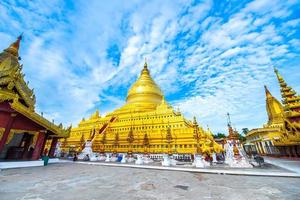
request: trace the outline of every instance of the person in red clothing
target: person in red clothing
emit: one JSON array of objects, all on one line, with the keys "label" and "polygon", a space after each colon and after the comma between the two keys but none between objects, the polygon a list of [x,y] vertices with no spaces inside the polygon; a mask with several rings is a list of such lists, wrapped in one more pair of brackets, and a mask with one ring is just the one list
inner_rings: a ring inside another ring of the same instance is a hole
[{"label": "person in red clothing", "polygon": [[47,156],[48,155],[48,151],[47,147],[44,151],[42,156]]},{"label": "person in red clothing", "polygon": [[47,166],[48,164],[49,158],[48,153],[48,149],[46,148],[43,153],[42,155],[42,159],[44,162],[44,166]]}]

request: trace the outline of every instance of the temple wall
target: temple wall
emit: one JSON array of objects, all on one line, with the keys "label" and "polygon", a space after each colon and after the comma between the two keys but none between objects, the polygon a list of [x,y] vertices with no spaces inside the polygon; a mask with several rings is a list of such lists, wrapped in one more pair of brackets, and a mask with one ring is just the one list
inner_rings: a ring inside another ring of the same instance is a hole
[{"label": "temple wall", "polygon": [[[166,153],[170,152],[174,153],[191,154],[195,153],[197,145],[193,135],[195,129],[186,127],[170,129],[171,131],[171,139],[169,144],[166,138],[167,134],[167,129],[159,129],[159,125],[156,130],[149,130],[133,131],[134,139],[131,145],[128,141],[128,135],[130,128],[122,128],[121,132],[119,132],[120,129],[111,127],[117,127],[119,126],[111,124],[113,125],[107,129],[105,143],[102,142],[103,134],[100,135],[96,130],[96,136],[93,143],[93,150],[96,152],[126,152],[130,151],[144,153],[142,152],[153,153]],[[85,130],[81,128],[79,129],[75,128],[71,133],[70,137],[66,140],[68,141],[66,146],[76,147],[78,151],[80,151],[80,147],[83,143],[85,141],[90,139],[91,130]],[[149,143],[148,147],[144,145],[144,135],[147,133]],[[118,145],[115,145],[116,143],[115,137],[118,132],[119,136],[119,140],[117,142]],[[82,133],[84,135],[84,139],[82,142]],[[178,123],[178,127],[180,127],[180,123]],[[131,128],[137,128],[136,126]]]},{"label": "temple wall", "polygon": [[0,159],[5,159],[5,158],[7,154],[7,152],[9,148],[15,146],[19,146],[19,145],[22,140],[23,134],[14,134],[14,135],[12,139],[9,143],[10,144],[6,144],[3,149],[0,153]]},{"label": "temple wall", "polygon": [[31,120],[19,114],[20,115],[17,115],[13,125],[12,129],[27,130],[32,131],[37,131],[45,129],[45,128],[42,127],[35,123]]}]

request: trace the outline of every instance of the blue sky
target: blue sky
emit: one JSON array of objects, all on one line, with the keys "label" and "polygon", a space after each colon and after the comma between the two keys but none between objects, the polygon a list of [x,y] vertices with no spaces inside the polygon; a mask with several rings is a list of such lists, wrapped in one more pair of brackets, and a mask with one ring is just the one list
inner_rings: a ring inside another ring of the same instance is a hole
[{"label": "blue sky", "polygon": [[260,127],[268,121],[265,106],[264,85],[267,85],[274,96],[280,98],[279,87],[272,67],[277,67],[289,85],[300,93],[300,3],[294,0],[214,1],[169,0],[145,1],[134,0],[130,1],[101,1],[93,0],[61,1],[57,0],[45,1],[13,1],[1,0],[0,5],[0,49],[4,49],[23,31],[24,37],[20,52],[24,66],[25,78],[34,89],[37,99],[37,111],[43,111],[50,120],[76,125],[83,117],[87,117],[98,108],[102,115],[124,104],[127,91],[138,76],[146,57],[154,80],[159,84],[165,95],[167,100],[174,108],[178,108],[190,119],[195,115],[204,128],[208,126],[215,132],[227,132],[226,123],[226,112],[231,113],[233,124],[239,130],[245,127],[251,128]]}]

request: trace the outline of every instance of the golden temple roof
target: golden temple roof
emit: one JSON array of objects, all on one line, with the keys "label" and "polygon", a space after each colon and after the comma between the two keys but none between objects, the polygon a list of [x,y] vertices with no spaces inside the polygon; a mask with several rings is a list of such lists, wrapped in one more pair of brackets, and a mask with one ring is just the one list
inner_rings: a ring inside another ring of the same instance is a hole
[{"label": "golden temple roof", "polygon": [[19,48],[22,37],[23,36],[19,36],[16,41],[7,48],[0,53],[0,103],[5,102],[9,102],[12,109],[25,116],[55,134],[51,137],[68,137],[70,132],[70,126],[68,129],[64,129],[61,125],[56,125],[46,119],[42,116],[35,112],[35,103],[36,101],[33,89],[30,89],[24,79],[24,75],[22,72],[22,66],[19,62]]},{"label": "golden temple roof", "polygon": [[7,48],[2,52],[0,54],[0,85],[2,96],[6,96],[10,95],[11,96],[18,95],[20,103],[32,110],[34,110],[35,102],[35,96],[32,89],[29,88],[27,83],[25,82],[24,77],[25,76],[22,72],[22,66],[19,62],[19,53],[18,53],[21,40],[23,36],[19,36],[16,41]]},{"label": "golden temple roof", "polygon": [[3,51],[5,51],[12,54],[13,55],[18,57],[18,53],[21,39],[22,39],[22,35],[20,35],[15,42],[11,44],[8,48]]},{"label": "golden temple roof", "polygon": [[247,135],[247,140],[254,141],[268,140],[272,140],[273,144],[277,146],[295,145],[299,144],[300,122],[299,124],[300,109],[300,97],[291,87],[287,85],[284,79],[280,74],[276,68],[273,69],[277,77],[279,83],[283,105],[274,97],[272,95],[265,85],[266,101],[266,108],[269,120],[268,119],[268,123],[263,126],[263,128],[252,129]]},{"label": "golden temple roof", "polygon": [[282,99],[283,99],[282,102],[286,111],[292,111],[299,112],[300,108],[300,95],[297,94],[296,91],[294,91],[292,87],[288,86],[283,77],[281,76],[276,68],[274,68],[274,73],[275,71],[281,90],[280,88]]},{"label": "golden temple roof", "polygon": [[126,100],[127,104],[133,104],[146,105],[146,104],[155,106],[160,105],[163,98],[163,94],[161,90],[157,84],[154,81],[151,76],[147,66],[147,65],[146,61],[145,64],[140,76],[136,82],[132,85],[128,92],[128,94]]}]

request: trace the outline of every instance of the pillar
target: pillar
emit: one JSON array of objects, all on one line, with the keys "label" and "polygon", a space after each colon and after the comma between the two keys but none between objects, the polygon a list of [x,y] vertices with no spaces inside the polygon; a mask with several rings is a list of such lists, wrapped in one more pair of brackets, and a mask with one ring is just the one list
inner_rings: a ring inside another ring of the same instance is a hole
[{"label": "pillar", "polygon": [[56,147],[58,140],[58,138],[54,137],[52,140],[50,149],[49,153],[49,157],[51,158],[55,156],[54,155]]},{"label": "pillar", "polygon": [[14,121],[17,114],[16,113],[12,113],[8,122],[5,128],[5,130],[2,137],[0,141],[0,152],[2,151],[5,145],[6,141],[8,137]]},{"label": "pillar", "polygon": [[46,131],[40,131],[38,134],[38,136],[35,147],[33,152],[32,157],[32,158],[30,159],[35,160],[39,159],[41,154],[43,150],[43,146],[46,135]]},{"label": "pillar", "polygon": [[264,142],[261,142],[263,141],[259,142],[261,149],[262,155],[266,154],[265,153],[265,150],[262,143]]},{"label": "pillar", "polygon": [[47,154],[48,156],[49,150],[50,149],[45,149],[46,144],[48,139],[49,133],[48,135],[45,131],[45,137],[42,145],[42,149],[41,154]]},{"label": "pillar", "polygon": [[256,145],[258,150],[258,154],[260,154],[261,156],[262,152],[261,147],[259,142],[256,142]]}]

